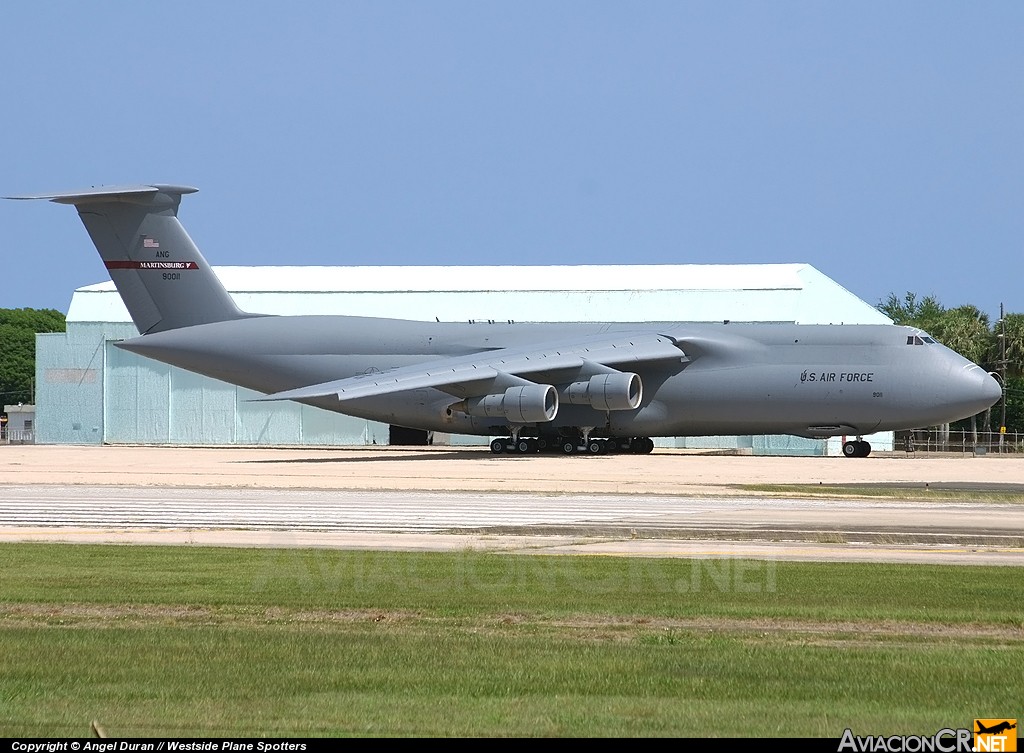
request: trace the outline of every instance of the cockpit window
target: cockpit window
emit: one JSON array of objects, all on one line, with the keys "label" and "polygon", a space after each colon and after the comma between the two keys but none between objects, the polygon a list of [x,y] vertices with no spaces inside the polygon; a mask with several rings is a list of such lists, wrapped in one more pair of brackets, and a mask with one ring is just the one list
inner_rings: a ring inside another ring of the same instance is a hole
[{"label": "cockpit window", "polygon": [[936,341],[929,336],[909,335],[907,337],[907,345],[915,345],[934,344]]},{"label": "cockpit window", "polygon": [[923,338],[924,342],[928,344],[933,344],[936,342],[933,338],[926,336],[924,337]]}]

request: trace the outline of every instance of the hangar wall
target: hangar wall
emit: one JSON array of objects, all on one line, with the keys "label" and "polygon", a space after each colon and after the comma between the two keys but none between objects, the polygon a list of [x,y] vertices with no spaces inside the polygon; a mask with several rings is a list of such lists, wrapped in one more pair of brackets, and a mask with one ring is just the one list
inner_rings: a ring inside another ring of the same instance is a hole
[{"label": "hangar wall", "polygon": [[263,403],[249,402],[257,393],[138,356],[115,347],[114,341],[138,336],[133,324],[90,323],[69,324],[66,332],[37,335],[37,380],[40,384],[37,442],[49,444],[80,444],[293,445],[356,445],[388,444],[388,425],[331,413],[295,403]]},{"label": "hangar wall", "polygon": [[[242,309],[262,313],[335,313],[433,320],[600,321],[778,321],[809,323],[889,323],[883,315],[810,266],[792,265],[684,265],[581,267],[499,267],[219,268],[215,269]],[[66,332],[37,335],[37,442],[59,444],[323,445],[388,444],[389,426],[292,403],[249,403],[256,393],[146,359],[115,347],[113,342],[138,335],[111,282],[77,289],[69,309]],[[808,440],[789,437],[694,437],[656,440],[659,446],[732,449],[760,454],[840,454],[839,440]],[[891,449],[891,433],[870,439],[876,449]],[[451,436],[443,439],[454,444],[484,443],[483,438]]]}]

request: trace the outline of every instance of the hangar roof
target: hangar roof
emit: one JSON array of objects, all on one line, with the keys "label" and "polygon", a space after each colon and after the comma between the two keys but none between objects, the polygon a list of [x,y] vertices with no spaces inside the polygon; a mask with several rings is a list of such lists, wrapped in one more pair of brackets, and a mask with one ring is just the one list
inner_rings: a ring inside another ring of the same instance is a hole
[{"label": "hangar roof", "polygon": [[[762,265],[648,265],[504,266],[214,267],[215,271],[243,311],[272,314],[344,314],[432,320],[611,321],[780,321],[807,323],[891,323],[887,317],[808,264],[766,264]],[[68,314],[68,322],[130,322],[129,316],[111,281],[76,289]]]}]

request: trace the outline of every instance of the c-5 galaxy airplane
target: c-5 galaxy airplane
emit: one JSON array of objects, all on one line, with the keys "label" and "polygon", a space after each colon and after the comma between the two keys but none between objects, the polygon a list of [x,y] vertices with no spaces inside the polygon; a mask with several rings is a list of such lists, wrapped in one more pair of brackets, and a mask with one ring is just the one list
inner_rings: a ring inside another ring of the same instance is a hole
[{"label": "c-5 galaxy airplane", "polygon": [[487,324],[413,321],[349,316],[269,316],[240,311],[176,217],[181,197],[197,190],[186,186],[154,184],[111,187],[16,198],[43,199],[75,206],[141,335],[117,346],[165,363],[267,394],[258,400],[291,400],[354,416],[416,429],[500,437],[491,443],[492,452],[651,452],[655,436],[786,434],[815,438],[848,435],[842,451],[849,457],[867,457],[871,447],[861,437],[874,432],[937,425],[980,413],[998,400],[1002,388],[987,372],[914,328],[891,325],[828,325],[640,323],[525,323]]}]

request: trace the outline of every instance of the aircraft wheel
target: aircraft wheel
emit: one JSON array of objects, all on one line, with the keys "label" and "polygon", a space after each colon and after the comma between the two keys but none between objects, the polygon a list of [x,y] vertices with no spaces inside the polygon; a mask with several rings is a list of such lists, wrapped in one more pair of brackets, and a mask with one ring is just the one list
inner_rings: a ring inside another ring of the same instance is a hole
[{"label": "aircraft wheel", "polygon": [[574,441],[569,440],[565,440],[561,445],[561,449],[564,455],[572,455],[576,450],[576,445]]},{"label": "aircraft wheel", "polygon": [[844,457],[858,457],[860,448],[858,446],[860,443],[853,441],[848,441],[843,444],[842,450]]},{"label": "aircraft wheel", "polygon": [[542,437],[536,439],[538,451],[543,453],[549,449],[548,440]]},{"label": "aircraft wheel", "polygon": [[505,446],[503,439],[494,439],[490,444],[490,448],[493,454],[500,454],[504,452]]},{"label": "aircraft wheel", "polygon": [[636,452],[639,454],[650,454],[654,448],[654,443],[652,439],[648,437],[640,437],[636,439]]},{"label": "aircraft wheel", "polygon": [[864,441],[857,443],[861,445],[860,451],[857,457],[868,457],[871,451],[871,446],[869,442]]},{"label": "aircraft wheel", "polygon": [[587,447],[589,453],[595,455],[602,453],[602,443],[597,440],[590,440]]},{"label": "aircraft wheel", "polygon": [[517,443],[517,449],[520,454],[525,454],[531,452],[532,449],[530,440],[522,439]]}]

